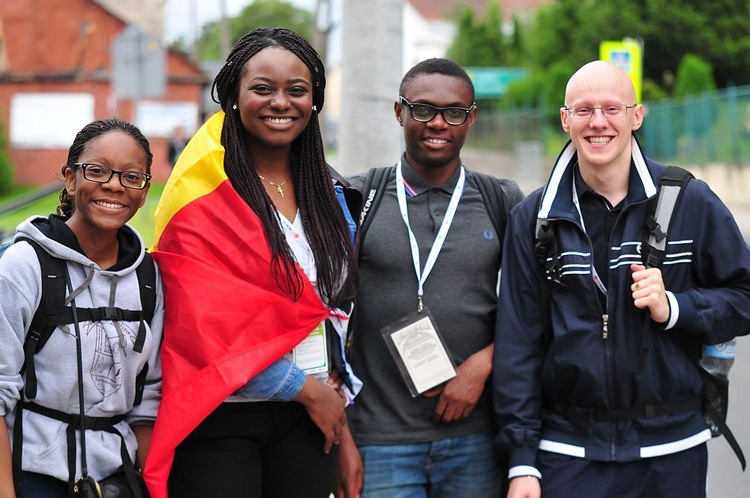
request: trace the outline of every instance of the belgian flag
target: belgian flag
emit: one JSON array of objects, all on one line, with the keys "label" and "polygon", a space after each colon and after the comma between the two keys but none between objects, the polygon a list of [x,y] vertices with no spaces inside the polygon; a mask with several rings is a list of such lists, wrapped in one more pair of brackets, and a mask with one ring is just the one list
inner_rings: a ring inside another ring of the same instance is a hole
[{"label": "belgian flag", "polygon": [[301,298],[296,302],[279,287],[271,272],[271,250],[258,216],[234,190],[224,171],[224,149],[220,142],[224,113],[219,112],[208,120],[188,143],[170,177],[156,210],[156,238],[152,252],[163,277],[165,296],[165,320],[162,350],[163,396],[156,421],[144,473],[152,498],[166,498],[168,477],[177,445],[228,396],[269,365],[290,351],[330,314],[303,273],[304,287]]}]

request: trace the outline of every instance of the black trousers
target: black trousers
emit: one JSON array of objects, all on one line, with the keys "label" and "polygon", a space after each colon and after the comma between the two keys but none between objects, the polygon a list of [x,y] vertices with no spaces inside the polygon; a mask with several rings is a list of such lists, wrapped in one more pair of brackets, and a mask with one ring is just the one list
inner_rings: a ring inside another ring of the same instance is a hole
[{"label": "black trousers", "polygon": [[224,403],[203,421],[177,448],[168,483],[170,498],[328,498],[333,489],[338,458],[338,446],[327,455],[323,452],[325,440],[323,434],[312,421],[301,404],[294,402],[253,402],[249,403]]},{"label": "black trousers", "polygon": [[629,462],[598,462],[542,451],[537,455],[537,466],[542,474],[542,498],[568,498],[575,497],[600,498],[706,498],[707,462],[707,448],[705,443],[692,448],[672,454]]}]

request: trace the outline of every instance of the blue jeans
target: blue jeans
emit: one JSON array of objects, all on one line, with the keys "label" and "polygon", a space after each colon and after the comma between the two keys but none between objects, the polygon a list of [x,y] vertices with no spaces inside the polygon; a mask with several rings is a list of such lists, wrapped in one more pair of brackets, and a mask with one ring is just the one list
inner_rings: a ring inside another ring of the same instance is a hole
[{"label": "blue jeans", "polygon": [[501,465],[493,446],[493,435],[489,432],[419,444],[375,446],[359,446],[364,468],[364,483],[361,498],[496,498],[501,496],[504,476],[507,472]]}]

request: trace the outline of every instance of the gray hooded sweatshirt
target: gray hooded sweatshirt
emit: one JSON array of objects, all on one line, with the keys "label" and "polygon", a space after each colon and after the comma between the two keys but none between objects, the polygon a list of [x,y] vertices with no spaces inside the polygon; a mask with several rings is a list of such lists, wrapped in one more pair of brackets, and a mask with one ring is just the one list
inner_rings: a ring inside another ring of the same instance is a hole
[{"label": "gray hooded sweatshirt", "polygon": [[[119,322],[119,327],[112,321],[80,322],[85,414],[92,417],[126,416],[115,427],[124,436],[131,458],[135,462],[136,439],[130,426],[154,422],[161,396],[161,365],[159,357],[164,313],[164,300],[161,281],[157,271],[157,297],[154,318],[148,326],[142,353],[135,352],[133,348],[140,322]],[[135,270],[143,259],[144,244],[138,233],[126,225],[118,232],[119,250],[118,263],[112,268],[102,269],[85,256],[72,232],[58,216],[32,217],[18,226],[16,238],[23,236],[36,241],[51,255],[66,260],[73,289],[84,288],[75,299],[77,308],[111,306],[141,311],[139,284]],[[0,259],[0,416],[4,416],[11,435],[17,404],[25,381],[20,372],[24,362],[23,343],[41,298],[41,267],[34,250],[27,242],[19,241],[10,246]],[[75,328],[71,325],[57,328],[35,358],[38,389],[34,403],[73,415],[79,413]],[[24,409],[22,470],[49,475],[64,481],[68,480],[66,424]],[[116,472],[122,463],[120,452],[121,440],[117,434],[88,430],[86,434],[88,474],[99,480]],[[136,377],[148,361],[149,367],[142,404],[134,407]],[[77,479],[80,475],[80,438],[76,432]]]}]

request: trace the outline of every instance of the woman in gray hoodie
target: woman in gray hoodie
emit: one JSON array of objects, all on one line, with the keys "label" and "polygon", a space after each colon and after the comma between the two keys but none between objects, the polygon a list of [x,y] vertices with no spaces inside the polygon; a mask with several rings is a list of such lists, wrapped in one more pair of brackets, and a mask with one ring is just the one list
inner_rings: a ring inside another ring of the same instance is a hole
[{"label": "woman in gray hoodie", "polygon": [[[159,357],[163,318],[163,298],[159,274],[153,270],[147,279],[138,267],[153,264],[138,233],[126,224],[144,203],[149,185],[152,156],[148,142],[136,127],[116,118],[90,123],[77,134],[62,170],[65,180],[57,215],[31,217],[18,227],[14,243],[0,259],[0,466],[0,496],[64,498],[82,474],[81,433],[68,429],[79,422],[81,411],[85,412],[85,456],[89,475],[98,481],[122,471],[131,479],[145,458],[161,394],[161,369]],[[65,280],[63,309],[54,319],[59,323],[36,354],[24,350],[37,309],[47,301],[57,299],[43,280],[41,260],[64,260],[61,280]],[[68,301],[73,296],[79,327],[60,316],[74,316]],[[79,357],[82,369],[82,399],[79,390]],[[78,354],[76,334],[81,344]]]}]

